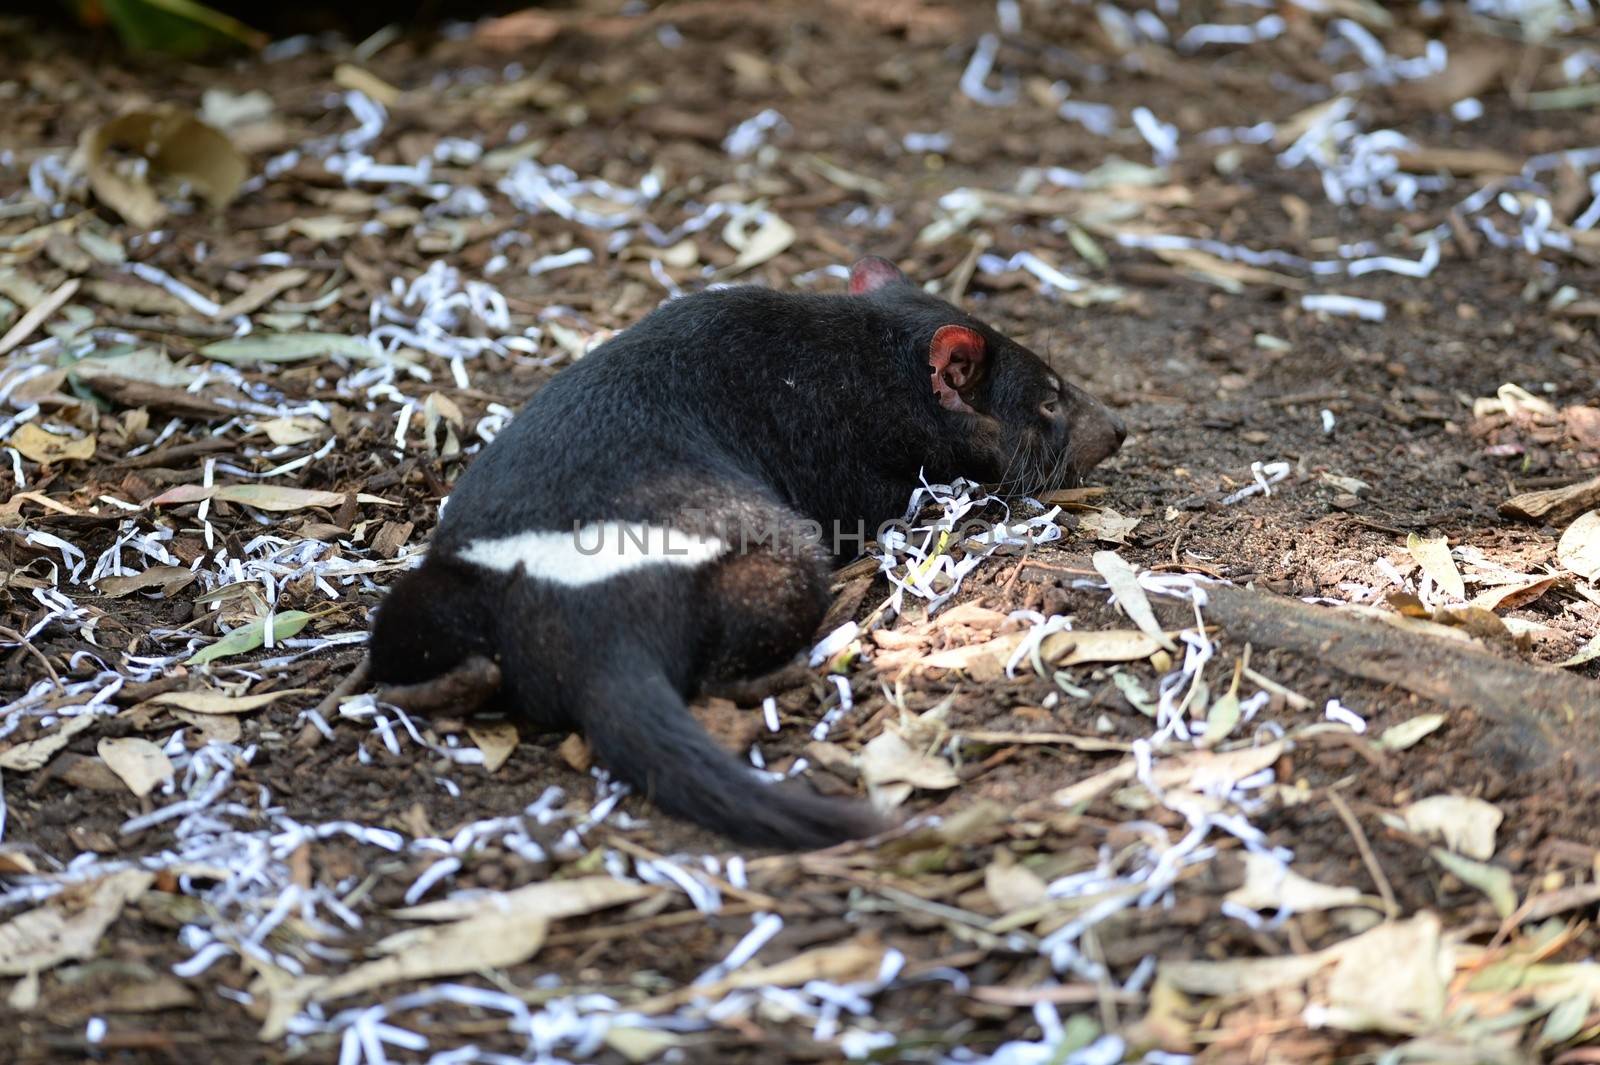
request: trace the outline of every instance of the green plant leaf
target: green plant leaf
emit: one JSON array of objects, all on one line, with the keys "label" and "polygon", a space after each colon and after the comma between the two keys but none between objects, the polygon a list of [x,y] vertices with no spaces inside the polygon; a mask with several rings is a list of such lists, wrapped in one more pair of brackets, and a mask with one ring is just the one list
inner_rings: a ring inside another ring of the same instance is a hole
[{"label": "green plant leaf", "polygon": [[[202,649],[185,661],[185,665],[202,665],[220,658],[245,653],[263,646],[265,642],[266,619],[260,619],[234,629],[212,644]],[[291,610],[282,612],[274,616],[272,630],[274,643],[297,634],[314,616],[304,611]]]},{"label": "green plant leaf", "polygon": [[99,0],[100,7],[125,44],[133,51],[149,51],[180,55],[195,55],[225,45],[241,44],[257,49],[267,42],[266,36],[234,18],[193,0]]},{"label": "green plant leaf", "polygon": [[300,334],[260,334],[214,342],[201,348],[199,354],[214,360],[231,363],[266,362],[291,362],[335,354],[354,359],[372,361],[380,358],[365,339],[340,334],[304,333]]}]

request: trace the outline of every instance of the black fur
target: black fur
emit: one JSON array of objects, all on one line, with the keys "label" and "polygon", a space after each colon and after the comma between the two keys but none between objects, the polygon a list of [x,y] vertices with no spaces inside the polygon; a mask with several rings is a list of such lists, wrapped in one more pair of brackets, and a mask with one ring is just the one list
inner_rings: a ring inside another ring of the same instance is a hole
[{"label": "black fur", "polygon": [[[861,547],[858,537],[901,515],[922,473],[932,482],[965,476],[1015,491],[1042,491],[1074,481],[1121,445],[1122,424],[1092,397],[1063,383],[1032,353],[908,282],[883,260],[866,260],[856,271],[876,288],[857,295],[795,295],[750,286],[705,292],[668,303],[555,377],[463,475],[451,493],[425,564],[401,578],[377,614],[371,649],[375,679],[405,684],[438,675],[474,653],[500,661],[504,702],[542,725],[583,730],[599,761],[671,813],[748,844],[795,849],[826,845],[873,832],[880,823],[864,806],[821,798],[791,786],[767,787],[705,735],[685,709],[685,697],[707,682],[755,675],[781,665],[813,638],[827,607],[831,548],[797,543],[788,533],[804,517],[850,536],[836,548],[846,558]],[[778,538],[737,548],[696,568],[657,564],[581,588],[478,568],[458,558],[468,544],[531,530],[570,531],[583,523],[638,522],[727,537],[729,529],[766,530]],[[941,407],[930,378],[929,347],[938,328],[953,324],[974,330],[987,353],[979,374],[961,385],[965,411]]]}]

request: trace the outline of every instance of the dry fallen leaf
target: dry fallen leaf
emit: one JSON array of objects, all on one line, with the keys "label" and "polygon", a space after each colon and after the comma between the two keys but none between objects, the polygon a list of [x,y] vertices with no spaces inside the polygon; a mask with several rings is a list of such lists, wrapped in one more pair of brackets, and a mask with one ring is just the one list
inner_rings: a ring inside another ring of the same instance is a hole
[{"label": "dry fallen leaf", "polygon": [[40,978],[37,970],[29,970],[13,987],[7,996],[7,1004],[14,1010],[23,1013],[36,1009],[40,998]]},{"label": "dry fallen leaf", "polygon": [[1558,664],[1563,669],[1585,664],[1600,657],[1600,635],[1596,635],[1570,657]]},{"label": "dry fallen leaf", "polygon": [[[1155,784],[1161,788],[1183,788],[1200,793],[1226,793],[1239,781],[1274,764],[1283,752],[1283,741],[1275,741],[1261,746],[1225,752],[1199,751],[1157,762],[1152,772]],[[1070,808],[1090,801],[1135,777],[1136,765],[1131,758],[1114,768],[1084,779],[1055,792],[1051,799],[1056,803]]]},{"label": "dry fallen leaf", "polygon": [[171,712],[173,717],[197,731],[205,742],[237,743],[242,735],[242,727],[236,716],[209,714],[175,708]]},{"label": "dry fallen leaf", "polygon": [[1480,593],[1470,601],[1469,606],[1491,611],[1516,609],[1536,601],[1555,585],[1555,577],[1542,577],[1490,588]]},{"label": "dry fallen leaf", "polygon": [[392,107],[401,99],[402,91],[361,67],[348,63],[340,63],[334,69],[333,80],[339,87],[359,92],[387,107]]},{"label": "dry fallen leaf", "polygon": [[1592,510],[1577,518],[1565,531],[1558,542],[1557,555],[1561,565],[1570,571],[1592,581],[1600,579],[1600,510]]},{"label": "dry fallen leaf", "polygon": [[25,340],[77,292],[81,282],[79,278],[69,278],[50,294],[41,296],[0,338],[0,355],[5,355]]},{"label": "dry fallen leaf", "polygon": [[1451,850],[1482,862],[1492,857],[1495,851],[1495,834],[1504,816],[1496,806],[1481,799],[1455,795],[1436,795],[1413,802],[1400,810],[1405,827],[1416,834],[1441,841]]},{"label": "dry fallen leaf", "polygon": [[31,858],[20,850],[7,846],[0,846],[0,875],[25,874],[31,875],[38,873],[38,868]]},{"label": "dry fallen leaf", "polygon": [[604,1040],[607,1045],[634,1065],[639,1065],[656,1060],[669,1050],[681,1045],[686,1037],[660,1029],[622,1026],[611,1026],[605,1031]]},{"label": "dry fallen leaf", "polygon": [[487,772],[494,773],[510,758],[518,743],[518,730],[512,722],[494,722],[468,725],[467,730],[469,735],[485,756],[484,767]]},{"label": "dry fallen leaf", "polygon": [[276,109],[273,97],[259,89],[236,93],[223,88],[208,88],[202,93],[200,119],[216,128],[226,130],[236,126],[242,126],[262,122],[270,118]]},{"label": "dry fallen leaf", "polygon": [[168,598],[175,592],[193,582],[198,575],[192,571],[178,566],[154,566],[134,575],[102,577],[94,583],[100,592],[109,597],[116,598],[136,592],[158,589]]},{"label": "dry fallen leaf", "polygon": [[593,755],[586,740],[581,734],[572,733],[559,745],[558,752],[569,767],[581,773],[587,773],[593,762]]},{"label": "dry fallen leaf", "polygon": [[735,262],[717,273],[718,279],[725,281],[769,260],[789,247],[798,236],[793,227],[775,214],[768,212],[757,230],[752,234],[745,233],[746,216],[736,216],[724,227],[723,238],[740,253]]},{"label": "dry fallen leaf", "polygon": [[274,418],[258,423],[256,428],[265,434],[274,445],[295,445],[319,438],[329,432],[328,426],[315,418],[303,416]]},{"label": "dry fallen leaf", "polygon": [[489,910],[463,921],[392,936],[377,945],[388,956],[353,967],[330,980],[315,980],[307,990],[316,1001],[327,1001],[365,992],[402,980],[420,980],[515,965],[533,956],[544,943],[548,918],[538,913],[519,910],[502,913]]},{"label": "dry fallen leaf", "polygon": [[152,696],[145,704],[173,706],[195,713],[210,714],[238,714],[257,709],[287,696],[307,694],[311,689],[287,689],[278,691],[248,696],[229,696],[219,692],[203,691],[167,692]]},{"label": "dry fallen leaf", "polygon": [[281,294],[304,283],[310,276],[308,271],[298,268],[290,268],[268,275],[252,283],[242,292],[227,303],[222,305],[212,317],[220,321],[228,321],[238,316],[251,314]]},{"label": "dry fallen leaf", "polygon": [[[1158,639],[1136,630],[1084,630],[1053,633],[1040,643],[1040,661],[1048,665],[1063,667],[1092,663],[1116,663],[1142,660],[1163,649]],[[983,643],[954,648],[924,656],[914,655],[904,663],[919,669],[945,669],[966,671],[976,680],[993,680],[1001,676],[1026,634],[1013,632]]]},{"label": "dry fallen leaf", "polygon": [[1451,555],[1448,543],[1444,538],[1434,539],[1424,539],[1412,532],[1407,539],[1407,549],[1424,571],[1445,594],[1458,601],[1466,599],[1464,581]]},{"label": "dry fallen leaf", "polygon": [[1155,640],[1163,649],[1176,652],[1176,643],[1167,637],[1157,622],[1143,589],[1138,585],[1136,572],[1132,566],[1113,551],[1097,551],[1093,557],[1094,567],[1107,581],[1120,609],[1143,632]]},{"label": "dry fallen leaf", "polygon": [[13,447],[27,459],[44,465],[73,460],[88,460],[94,456],[96,447],[96,436],[91,434],[76,438],[50,432],[30,422],[19,427],[7,441],[7,446]]},{"label": "dry fallen leaf", "polygon": [[945,790],[959,785],[959,779],[950,763],[941,757],[916,751],[896,730],[887,729],[863,747],[858,758],[859,769],[863,780],[871,787],[895,783],[902,783],[926,790]]},{"label": "dry fallen leaf", "polygon": [[1308,954],[1215,961],[1166,961],[1161,967],[1161,979],[1177,990],[1187,994],[1214,997],[1258,996],[1303,985],[1328,965],[1335,966],[1326,985],[1311,997],[1325,1025],[1355,1030],[1375,1028],[1408,1032],[1437,1020],[1443,1011],[1446,981],[1452,966],[1452,949],[1441,940],[1439,918],[1428,912],[1406,921],[1387,922],[1321,951]]},{"label": "dry fallen leaf", "polygon": [[1123,545],[1127,545],[1127,537],[1143,520],[1138,517],[1128,517],[1111,508],[1095,508],[1085,512],[1079,517],[1080,529],[1099,542]]},{"label": "dry fallen leaf", "polygon": [[1361,892],[1353,887],[1322,884],[1302,876],[1270,855],[1247,851],[1242,854],[1245,870],[1245,879],[1242,885],[1225,896],[1225,901],[1256,910],[1284,910],[1297,913],[1359,905],[1363,902]]},{"label": "dry fallen leaf", "polygon": [[1447,715],[1440,713],[1418,715],[1386,729],[1376,741],[1377,746],[1389,751],[1400,751],[1408,749],[1442,726],[1447,719]]},{"label": "dry fallen leaf", "polygon": [[1323,953],[1338,957],[1326,989],[1330,1016],[1327,1023],[1356,1030],[1371,1028],[1406,1031],[1437,1022],[1443,1016],[1447,981],[1453,967],[1449,956],[1452,949],[1441,942],[1439,917],[1426,912],[1406,921],[1386,922]]},{"label": "dry fallen leaf", "polygon": [[126,354],[110,356],[91,356],[80,359],[70,365],[69,369],[72,376],[91,383],[103,377],[139,381],[166,388],[185,389],[199,376],[200,370],[185,366],[179,366],[162,353],[152,348],[140,348]]},{"label": "dry fallen leaf", "polygon": [[475,893],[457,898],[448,898],[393,911],[393,916],[401,919],[435,921],[464,919],[490,913],[510,913],[523,912],[541,916],[550,921],[597,912],[656,894],[660,889],[646,885],[602,875],[569,879],[540,881],[506,892]]},{"label": "dry fallen leaf", "polygon": [[97,752],[106,765],[125,783],[135,796],[145,797],[158,785],[173,778],[174,770],[171,762],[161,747],[148,740],[136,737],[101,739],[97,746]]},{"label": "dry fallen leaf", "polygon": [[219,210],[231,201],[249,173],[248,162],[225,135],[184,110],[171,106],[160,106],[131,112],[86,130],[80,139],[77,163],[84,171],[95,197],[136,227],[149,230],[161,222],[167,212],[149,178],[169,178],[189,184]]},{"label": "dry fallen leaf", "polygon": [[1161,967],[1161,977],[1177,990],[1193,995],[1218,997],[1259,995],[1304,983],[1330,962],[1329,951],[1319,953],[1259,958],[1244,958],[1221,961],[1192,961],[1177,959],[1164,962]]},{"label": "dry fallen leaf", "polygon": [[197,1000],[196,992],[179,978],[166,974],[158,974],[154,978],[136,977],[117,987],[103,999],[86,1004],[95,1012],[123,1014],[130,1013],[156,1012],[193,1006]]},{"label": "dry fallen leaf", "polygon": [[147,504],[153,506],[179,505],[213,499],[235,502],[265,510],[281,512],[312,507],[339,507],[346,497],[342,493],[266,484],[237,484],[209,487],[198,484],[178,485],[147,500]]},{"label": "dry fallen leaf", "polygon": [[1306,288],[1308,284],[1304,280],[1274,271],[1222,258],[1200,250],[1185,248],[1157,248],[1156,255],[1196,277],[1234,294],[1244,291],[1246,285],[1257,284],[1275,288],[1298,290]]},{"label": "dry fallen leaf", "polygon": [[116,919],[125,904],[140,897],[155,880],[155,874],[139,870],[125,870],[89,883],[74,886],[43,905],[22,914],[0,926],[0,975],[15,976],[46,970],[69,960],[92,957],[106,928]]},{"label": "dry fallen leaf", "polygon": [[316,506],[336,507],[343,503],[344,495],[340,493],[297,488],[291,486],[256,483],[227,485],[217,489],[212,498],[241,504],[269,511],[281,512]]},{"label": "dry fallen leaf", "polygon": [[738,970],[721,980],[704,985],[695,985],[634,1004],[633,1009],[642,1014],[656,1014],[701,997],[714,1001],[734,990],[757,987],[799,987],[813,980],[842,983],[873,978],[883,961],[884,947],[871,932],[854,939],[806,951],[787,960],[764,966],[748,966]]},{"label": "dry fallen leaf", "polygon": [[[424,437],[429,451],[447,460],[460,454],[458,431],[465,427],[464,416],[458,405],[442,392],[432,392],[424,402]],[[439,430],[442,426],[443,432],[441,441]]]},{"label": "dry fallen leaf", "polygon": [[1004,865],[993,862],[985,868],[984,887],[995,907],[1003,915],[1037,906],[1047,900],[1047,886],[1044,880],[1027,868],[1018,864]]},{"label": "dry fallen leaf", "polygon": [[554,40],[562,31],[567,23],[551,13],[530,8],[478,23],[473,35],[476,42],[491,50],[516,51],[540,46]]},{"label": "dry fallen leaf", "polygon": [[19,744],[0,753],[0,769],[25,772],[35,770],[46,764],[52,756],[67,745],[73,737],[93,724],[94,714],[84,713],[66,719],[52,731],[34,740]]}]

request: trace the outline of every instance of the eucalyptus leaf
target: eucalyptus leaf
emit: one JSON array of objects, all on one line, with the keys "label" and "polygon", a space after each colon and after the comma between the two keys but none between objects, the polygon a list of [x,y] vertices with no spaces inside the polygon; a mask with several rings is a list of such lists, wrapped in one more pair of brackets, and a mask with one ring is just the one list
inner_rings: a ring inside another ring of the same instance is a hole
[{"label": "eucalyptus leaf", "polygon": [[1113,679],[1120,692],[1129,704],[1147,716],[1154,718],[1157,708],[1155,702],[1142,686],[1138,679],[1129,673],[1118,672],[1113,675]]},{"label": "eucalyptus leaf", "polygon": [[[261,647],[265,644],[266,618],[235,628],[212,644],[202,649],[185,661],[185,665],[202,665],[221,658],[246,653]],[[276,614],[272,620],[272,631],[274,643],[295,635],[312,619],[313,615],[303,611],[291,610]]]},{"label": "eucalyptus leaf", "polygon": [[1429,851],[1438,863],[1460,880],[1484,894],[1501,918],[1509,917],[1516,910],[1516,895],[1511,874],[1507,869],[1471,860],[1443,848],[1433,848]]},{"label": "eucalyptus leaf", "polygon": [[1590,993],[1586,990],[1559,1001],[1550,1012],[1540,1035],[1540,1043],[1547,1046],[1560,1044],[1575,1038],[1583,1029],[1590,1010]]},{"label": "eucalyptus leaf", "polygon": [[300,333],[296,334],[257,334],[214,342],[201,348],[200,354],[213,360],[231,363],[274,362],[294,362],[330,355],[342,355],[348,358],[373,361],[381,357],[367,341],[359,337],[325,333]]},{"label": "eucalyptus leaf", "polygon": [[1385,730],[1376,742],[1377,746],[1390,751],[1400,751],[1408,749],[1442,726],[1447,715],[1440,713],[1418,715]]}]

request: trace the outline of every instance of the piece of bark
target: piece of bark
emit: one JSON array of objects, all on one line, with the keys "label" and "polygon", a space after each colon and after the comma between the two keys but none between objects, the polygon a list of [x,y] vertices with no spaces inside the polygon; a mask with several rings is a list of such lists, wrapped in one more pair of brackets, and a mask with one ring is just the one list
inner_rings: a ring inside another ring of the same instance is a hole
[{"label": "piece of bark", "polygon": [[[181,389],[165,387],[138,380],[108,376],[95,377],[91,386],[94,391],[109,400],[116,407],[144,407],[153,412],[184,417],[205,419],[236,414],[237,410],[219,404],[198,395],[187,393]],[[227,391],[231,397],[238,394],[231,389]]]},{"label": "piece of bark", "polygon": [[1592,681],[1557,670],[1508,660],[1471,643],[1408,633],[1335,609],[1315,607],[1280,596],[1231,586],[1208,586],[1206,616],[1236,638],[1260,650],[1283,649],[1351,675],[1396,686],[1449,707],[1470,707],[1501,728],[1492,730],[1495,760],[1507,772],[1539,770],[1567,757],[1590,773],[1600,771],[1600,693]]},{"label": "piece of bark", "polygon": [[1498,511],[1503,516],[1564,527],[1586,511],[1600,507],[1600,474],[1590,480],[1559,488],[1522,493],[1503,502]]}]

